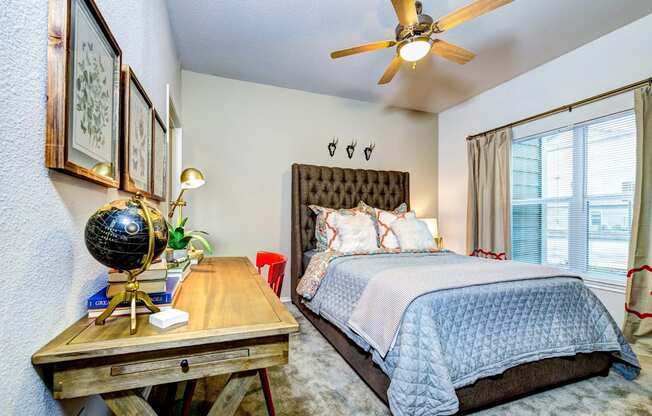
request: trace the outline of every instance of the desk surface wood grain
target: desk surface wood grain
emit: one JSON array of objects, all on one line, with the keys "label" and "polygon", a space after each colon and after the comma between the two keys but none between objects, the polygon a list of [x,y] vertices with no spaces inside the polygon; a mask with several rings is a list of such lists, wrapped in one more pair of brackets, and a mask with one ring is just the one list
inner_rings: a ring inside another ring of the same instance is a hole
[{"label": "desk surface wood grain", "polygon": [[287,334],[298,331],[298,324],[246,257],[205,258],[201,264],[192,267],[192,271],[182,285],[174,307],[189,312],[189,321],[187,325],[166,330],[158,329],[148,323],[148,315],[139,315],[137,334],[129,335],[129,319],[123,317],[111,318],[102,326],[96,326],[93,320],[84,317],[64,331],[32,356],[32,362],[37,365],[127,354],[149,352],[173,348],[185,347]]}]

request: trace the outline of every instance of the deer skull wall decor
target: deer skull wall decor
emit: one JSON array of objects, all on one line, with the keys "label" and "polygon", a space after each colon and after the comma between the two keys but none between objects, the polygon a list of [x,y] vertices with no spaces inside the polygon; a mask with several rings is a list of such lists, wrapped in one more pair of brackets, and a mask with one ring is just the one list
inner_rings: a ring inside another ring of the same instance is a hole
[{"label": "deer skull wall decor", "polygon": [[364,148],[364,155],[366,160],[369,161],[372,153],[375,148],[375,143],[371,142],[370,145]]},{"label": "deer skull wall decor", "polygon": [[328,145],[328,150],[331,157],[333,157],[335,153],[339,139],[334,137]]},{"label": "deer skull wall decor", "polygon": [[350,159],[352,159],[355,149],[357,145],[357,141],[353,140],[346,148],[346,151],[349,158]]}]

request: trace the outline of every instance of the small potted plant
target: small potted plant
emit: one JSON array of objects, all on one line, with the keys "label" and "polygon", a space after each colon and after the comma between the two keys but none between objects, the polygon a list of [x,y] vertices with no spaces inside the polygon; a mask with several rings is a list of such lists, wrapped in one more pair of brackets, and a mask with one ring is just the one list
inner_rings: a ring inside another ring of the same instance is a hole
[{"label": "small potted plant", "polygon": [[201,231],[185,231],[185,227],[188,217],[183,218],[179,217],[175,226],[173,226],[168,221],[168,248],[172,250],[171,259],[168,254],[168,260],[178,260],[188,256],[188,246],[192,247],[191,243],[194,241],[200,243],[208,254],[212,254],[213,248],[209,241],[205,237],[208,233]]}]

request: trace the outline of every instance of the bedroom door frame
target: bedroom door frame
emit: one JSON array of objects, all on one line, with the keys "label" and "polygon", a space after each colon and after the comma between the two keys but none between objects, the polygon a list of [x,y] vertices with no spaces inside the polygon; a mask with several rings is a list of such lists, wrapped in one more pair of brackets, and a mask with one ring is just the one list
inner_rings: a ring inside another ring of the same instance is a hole
[{"label": "bedroom door frame", "polygon": [[[182,123],[180,115],[176,108],[171,92],[171,87],[168,83],[166,87],[167,125],[167,136],[169,160],[168,166],[167,197],[168,201],[174,200],[181,190],[181,186],[179,179],[182,169]],[[166,203],[165,214],[167,215],[170,206]]]}]

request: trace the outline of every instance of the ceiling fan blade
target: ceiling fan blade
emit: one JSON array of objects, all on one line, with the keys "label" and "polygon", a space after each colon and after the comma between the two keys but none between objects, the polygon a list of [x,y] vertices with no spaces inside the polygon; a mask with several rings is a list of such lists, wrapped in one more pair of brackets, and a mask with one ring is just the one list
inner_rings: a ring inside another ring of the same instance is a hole
[{"label": "ceiling fan blade", "polygon": [[399,20],[400,24],[404,26],[410,26],[418,23],[417,13],[415,4],[415,0],[391,0],[394,8]]},{"label": "ceiling fan blade", "polygon": [[441,31],[449,30],[467,21],[487,13],[499,7],[503,6],[512,2],[514,0],[476,0],[476,1],[466,6],[454,11],[443,17],[436,22],[436,27]]},{"label": "ceiling fan blade", "polygon": [[467,63],[472,60],[475,56],[475,54],[465,49],[449,43],[439,39],[435,39],[433,43],[431,51],[435,54],[452,61],[462,65]]},{"label": "ceiling fan blade", "polygon": [[379,85],[383,85],[391,82],[394,77],[400,68],[401,64],[402,64],[402,60],[400,56],[396,55],[387,68],[383,75],[378,82]]},{"label": "ceiling fan blade", "polygon": [[396,45],[396,41],[379,41],[346,49],[335,51],[330,54],[331,58],[334,59],[356,54],[360,53],[367,52],[379,49],[388,48]]}]

